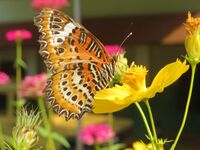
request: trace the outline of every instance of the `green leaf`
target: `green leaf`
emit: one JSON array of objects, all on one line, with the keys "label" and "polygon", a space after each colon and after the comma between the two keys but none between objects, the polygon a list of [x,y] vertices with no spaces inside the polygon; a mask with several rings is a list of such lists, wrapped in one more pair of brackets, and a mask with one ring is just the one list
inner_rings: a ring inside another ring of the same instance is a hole
[{"label": "green leaf", "polygon": [[49,136],[50,136],[55,140],[64,146],[69,149],[70,148],[70,144],[69,143],[65,138],[66,137],[64,137],[60,134],[56,132],[53,132],[49,133],[48,130],[42,127],[40,127],[39,126],[38,131],[42,137],[47,138]]},{"label": "green leaf", "polygon": [[47,129],[43,128],[44,127],[40,127],[39,126],[38,131],[42,137],[46,138],[50,135]]},{"label": "green leaf", "polygon": [[14,140],[11,136],[4,135],[4,139],[2,140],[5,140],[5,143],[11,145],[13,145],[11,144],[15,141]]},{"label": "green leaf", "polygon": [[60,134],[56,132],[53,132],[52,135],[53,138],[57,141],[64,146],[69,149],[70,148],[70,144],[69,143],[66,139],[65,137]]},{"label": "green leaf", "polygon": [[27,68],[27,64],[21,59],[19,61],[18,59],[18,63],[17,61],[18,65],[19,65],[23,68],[25,68],[23,69]]},{"label": "green leaf", "polygon": [[14,64],[14,67],[17,68],[19,66],[25,69],[27,68],[27,64],[21,59],[20,60],[16,60]]}]

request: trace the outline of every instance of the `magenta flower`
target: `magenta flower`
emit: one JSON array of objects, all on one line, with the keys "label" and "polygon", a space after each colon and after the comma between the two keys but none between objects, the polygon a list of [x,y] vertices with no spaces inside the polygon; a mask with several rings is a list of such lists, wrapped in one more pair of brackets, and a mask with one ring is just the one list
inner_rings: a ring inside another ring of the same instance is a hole
[{"label": "magenta flower", "polygon": [[69,5],[69,4],[68,0],[33,0],[32,3],[33,10],[34,9],[39,10],[45,8],[62,9],[60,8],[62,8]]},{"label": "magenta flower", "polygon": [[5,85],[6,84],[10,81],[10,77],[4,72],[0,72],[0,85]]},{"label": "magenta flower", "polygon": [[46,85],[47,79],[47,75],[45,73],[42,73],[38,74],[34,76],[26,76],[22,82],[19,89],[19,95],[21,98],[26,97],[41,96],[43,95],[43,91]]},{"label": "magenta flower", "polygon": [[119,54],[123,54],[124,52],[123,48],[121,46],[117,45],[106,45],[105,48],[109,56],[111,56]]},{"label": "magenta flower", "polygon": [[6,39],[9,41],[15,41],[20,40],[31,39],[32,37],[32,33],[29,31],[25,29],[18,29],[14,30],[11,30],[6,33]]},{"label": "magenta flower", "polygon": [[108,124],[98,124],[94,125],[91,125],[87,127],[82,129],[80,132],[79,137],[81,141],[87,145],[92,145],[97,144],[108,143],[110,139],[111,140],[115,135],[115,133],[111,128],[110,129]]}]

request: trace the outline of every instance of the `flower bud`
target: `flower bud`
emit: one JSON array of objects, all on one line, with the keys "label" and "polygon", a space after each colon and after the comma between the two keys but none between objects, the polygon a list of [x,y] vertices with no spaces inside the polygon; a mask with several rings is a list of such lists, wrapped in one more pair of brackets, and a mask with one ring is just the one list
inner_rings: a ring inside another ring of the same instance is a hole
[{"label": "flower bud", "polygon": [[18,112],[18,116],[17,120],[16,125],[13,129],[13,141],[12,146],[13,144],[14,149],[21,149],[19,150],[25,149],[27,150],[35,148],[36,149],[38,148],[34,147],[38,144],[39,138],[37,129],[41,123],[40,117],[39,113],[37,113],[34,111],[27,112],[26,110],[22,109],[22,110]]},{"label": "flower bud", "polygon": [[33,146],[38,143],[39,139],[39,137],[37,131],[33,129],[23,128],[22,127],[21,133],[24,138],[24,142],[26,145],[30,145],[30,147]]},{"label": "flower bud", "polygon": [[113,86],[115,84],[119,84],[121,82],[121,78],[122,76],[127,70],[129,66],[128,67],[128,62],[126,58],[125,59],[124,54],[120,54],[119,56],[118,54],[118,60],[116,64],[115,76],[114,77],[112,83],[113,81]]},{"label": "flower bud", "polygon": [[200,57],[200,18],[194,18],[192,17],[190,12],[188,12],[188,17],[186,21],[186,33],[185,46],[187,53],[189,59],[193,61],[199,61]]}]

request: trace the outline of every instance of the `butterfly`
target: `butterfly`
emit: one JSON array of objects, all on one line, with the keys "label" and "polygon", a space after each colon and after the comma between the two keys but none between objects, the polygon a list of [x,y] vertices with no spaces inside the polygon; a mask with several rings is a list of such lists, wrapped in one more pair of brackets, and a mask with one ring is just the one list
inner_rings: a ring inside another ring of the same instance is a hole
[{"label": "butterfly", "polygon": [[61,116],[64,116],[65,120],[69,120],[71,118],[76,119],[80,119],[85,112],[91,112],[92,110],[91,102],[94,100],[94,94],[98,91],[107,87],[109,83],[112,79],[114,75],[115,71],[115,65],[117,60],[117,56],[109,57],[102,43],[92,34],[88,30],[68,16],[60,11],[48,8],[44,8],[38,15],[34,17],[34,23],[37,27],[40,34],[39,40],[40,46],[39,52],[41,55],[48,69],[52,74],[50,78],[48,79],[46,88],[45,89],[46,96],[51,105],[56,113]]}]

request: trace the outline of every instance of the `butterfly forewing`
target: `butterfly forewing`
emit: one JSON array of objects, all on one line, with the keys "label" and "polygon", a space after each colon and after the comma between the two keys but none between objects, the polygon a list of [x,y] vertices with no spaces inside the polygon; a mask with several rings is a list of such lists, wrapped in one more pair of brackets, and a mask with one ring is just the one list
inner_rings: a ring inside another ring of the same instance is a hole
[{"label": "butterfly forewing", "polygon": [[104,47],[99,40],[83,27],[77,23],[72,19],[58,10],[48,9],[43,9],[39,14],[39,15],[34,18],[34,22],[38,29],[40,33],[39,41],[40,45],[40,52],[48,69],[52,72],[52,75],[48,81],[48,84],[46,90],[46,94],[54,109],[59,115],[64,115],[67,120],[71,118],[75,118],[79,119],[85,112],[91,111],[92,108],[91,103],[93,99],[95,92],[104,88],[107,86],[113,76],[114,72],[115,61],[110,59],[107,54]]}]

